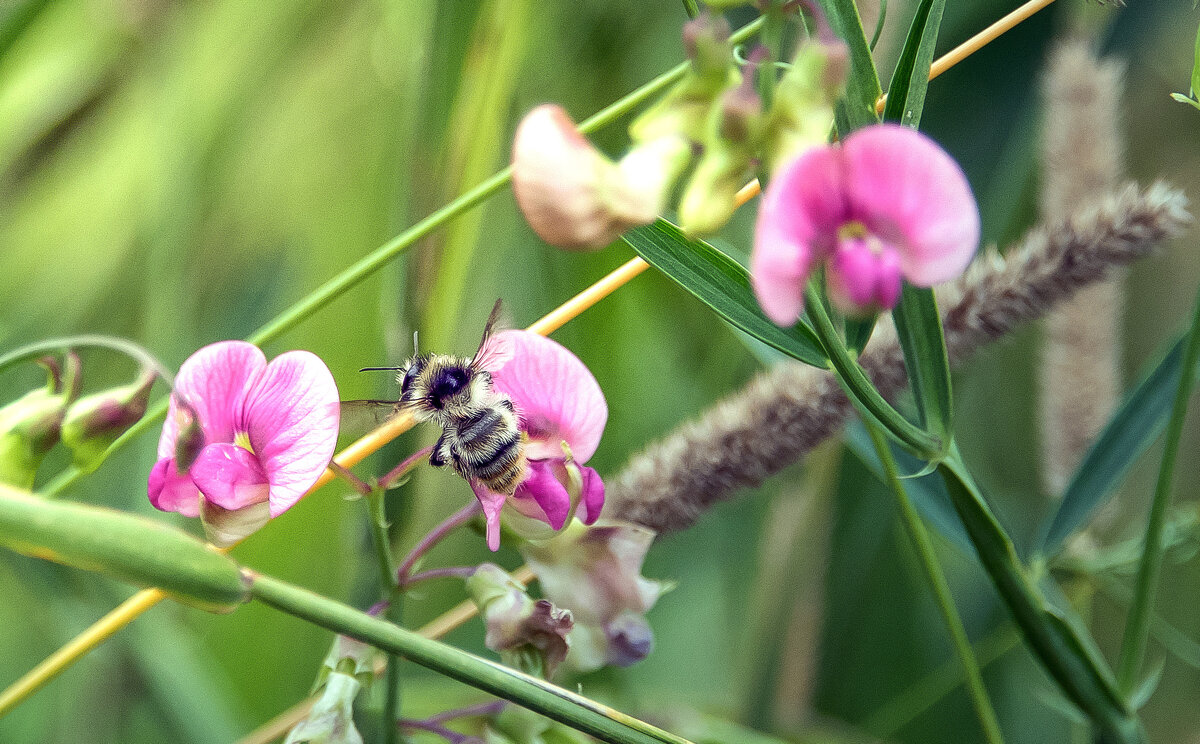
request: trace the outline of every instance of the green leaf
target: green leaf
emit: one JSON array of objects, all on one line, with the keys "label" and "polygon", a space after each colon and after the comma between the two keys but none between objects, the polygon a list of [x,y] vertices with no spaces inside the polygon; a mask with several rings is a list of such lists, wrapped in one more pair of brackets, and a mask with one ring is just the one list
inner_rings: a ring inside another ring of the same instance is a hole
[{"label": "green leaf", "polygon": [[893,311],[893,319],[904,355],[906,367],[919,412],[921,425],[948,448],[952,438],[952,397],[949,365],[940,316],[932,289],[914,287],[905,282],[899,304]]},{"label": "green leaf", "polygon": [[626,233],[623,238],[644,260],[675,281],[739,329],[796,359],[814,366],[825,367],[827,360],[815,333],[802,321],[790,329],[781,328],[764,316],[753,294],[747,270],[731,258],[703,241],[690,240],[679,228],[662,219],[653,224],[637,228]]},{"label": "green leaf", "polygon": [[882,92],[870,50],[855,3],[851,0],[819,0],[836,35],[847,43],[850,54],[850,67],[845,98],[837,103],[836,122],[839,133],[843,138],[852,131],[879,121],[875,106]]},{"label": "green leaf", "polygon": [[929,75],[946,0],[922,0],[915,15],[903,49],[890,83],[883,118],[888,121],[895,121],[915,129],[919,125],[929,81]]},{"label": "green leaf", "polygon": [[1150,699],[1161,681],[1165,666],[1165,658],[1160,658],[1154,664],[1151,670],[1132,691],[1130,698],[1130,705],[1136,709],[1141,709]]},{"label": "green leaf", "polygon": [[1183,361],[1184,339],[1179,338],[1165,356],[1127,396],[1083,459],[1067,487],[1041,542],[1041,553],[1048,556],[1056,554],[1067,537],[1089,521],[1091,516],[1114,492],[1134,464],[1159,436],[1165,427],[1173,402]]},{"label": "green leaf", "polygon": [[849,318],[845,320],[844,328],[847,348],[858,354],[863,350],[870,339],[876,326],[878,315],[874,313],[865,318]]},{"label": "green leaf", "polygon": [[980,561],[1024,636],[1028,646],[1068,699],[1082,710],[1103,734],[1103,740],[1131,744],[1145,742],[1145,735],[1138,718],[1121,697],[1112,674],[1082,628],[1071,620],[1066,609],[1053,607],[1028,577],[1017,556],[1011,540],[996,519],[981,492],[969,475],[956,449],[937,466],[955,508],[978,554]]}]

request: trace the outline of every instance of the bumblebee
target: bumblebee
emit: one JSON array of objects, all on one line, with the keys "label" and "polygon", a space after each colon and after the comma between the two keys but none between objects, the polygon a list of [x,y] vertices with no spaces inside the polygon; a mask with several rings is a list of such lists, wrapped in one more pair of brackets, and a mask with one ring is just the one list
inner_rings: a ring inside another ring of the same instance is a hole
[{"label": "bumblebee", "polygon": [[399,370],[400,396],[394,407],[395,412],[410,411],[418,421],[434,420],[443,428],[428,462],[437,468],[450,464],[457,473],[469,481],[477,482],[496,494],[512,495],[524,475],[526,463],[525,451],[526,437],[519,427],[517,412],[508,396],[493,389],[490,370],[502,367],[512,352],[492,336],[502,307],[498,299],[487,321],[479,347],[472,359],[434,353],[414,354]]}]

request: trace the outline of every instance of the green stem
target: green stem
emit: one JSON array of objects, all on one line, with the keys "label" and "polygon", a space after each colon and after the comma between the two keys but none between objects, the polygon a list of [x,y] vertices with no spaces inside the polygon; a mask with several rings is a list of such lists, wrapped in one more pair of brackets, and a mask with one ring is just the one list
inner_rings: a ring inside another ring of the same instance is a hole
[{"label": "green stem", "polygon": [[[247,341],[259,345],[270,342],[349,290],[421,239],[459,214],[479,204],[506,186],[511,179],[512,170],[509,166],[427,217],[354,264],[281,313],[247,337]],[[579,127],[582,132],[587,133],[603,128],[680,80],[689,68],[690,62],[682,62],[582,122]],[[144,417],[108,448],[102,461],[146,430],[165,415],[168,405],[165,398],[153,405]],[[58,495],[85,474],[77,468],[69,466],[42,489],[43,495]],[[764,20],[760,17],[737,30],[730,37],[734,44],[743,41],[757,33]]]},{"label": "green stem", "polygon": [[1200,296],[1198,296],[1172,410],[1165,437],[1165,446],[1151,506],[1143,550],[1136,581],[1134,599],[1130,609],[1121,649],[1118,680],[1121,688],[1127,695],[1135,687],[1147,644],[1155,596],[1164,554],[1163,536],[1170,499],[1176,461],[1191,390],[1191,385],[1200,353]]},{"label": "green stem", "polygon": [[611,744],[691,744],[686,740],[557,686],[434,640],[425,638],[414,632],[366,614],[341,603],[271,577],[244,570],[244,574],[254,598],[286,613],[334,631],[363,641],[392,654],[396,654],[424,667],[520,705]]},{"label": "green stem", "polygon": [[806,311],[833,367],[839,380],[856,406],[877,421],[903,445],[919,457],[926,460],[936,460],[942,456],[943,446],[937,438],[910,422],[892,407],[879,393],[861,366],[848,350],[828,314],[818,293],[811,282],[805,287],[805,303]]},{"label": "green stem", "polygon": [[[394,559],[392,555],[385,504],[385,490],[376,486],[366,498],[371,529],[380,576],[381,595],[388,603],[386,614],[389,620],[399,623],[401,611],[399,605],[401,596],[396,578]],[[383,735],[385,744],[395,744],[400,737],[398,722],[400,718],[400,657],[389,653],[387,661],[386,689],[383,710]]]},{"label": "green stem", "polygon": [[689,19],[694,19],[699,15],[700,11],[696,0],[683,0],[684,9]]},{"label": "green stem", "polygon": [[769,57],[766,63],[760,66],[762,73],[758,80],[758,85],[764,111],[770,111],[773,104],[777,77],[774,64],[782,61],[782,51],[784,28],[786,19],[783,7],[783,0],[770,0],[763,14],[764,24],[760,39],[761,43],[768,53]]},{"label": "green stem", "polygon": [[1003,737],[966,632],[950,592],[948,583],[938,563],[930,536],[900,481],[896,465],[885,437],[874,424],[865,421],[865,427],[870,435],[885,472],[887,481],[896,498],[906,530],[918,554],[940,611],[950,633],[954,648],[966,678],[966,686],[983,730],[985,740],[991,744],[1002,744]]}]

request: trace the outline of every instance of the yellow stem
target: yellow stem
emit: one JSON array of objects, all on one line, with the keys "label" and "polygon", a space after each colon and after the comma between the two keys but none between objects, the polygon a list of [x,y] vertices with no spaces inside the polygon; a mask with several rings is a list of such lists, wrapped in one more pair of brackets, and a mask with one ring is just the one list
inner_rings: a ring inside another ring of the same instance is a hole
[{"label": "yellow stem", "polygon": [[[969,56],[1045,7],[1051,4],[1055,0],[1030,0],[1014,10],[932,63],[928,80],[933,80]],[[876,103],[876,113],[883,113],[887,97],[883,94]]]},{"label": "yellow stem", "polygon": [[[0,718],[68,667],[163,599],[165,594],[152,588],[138,592],[32,669],[0,694]],[[527,330],[544,335],[550,334],[644,271],[649,266],[642,258],[635,257],[530,326]],[[931,64],[931,80],[1049,4],[1054,0],[1031,0]],[[411,428],[414,422],[410,414],[402,414],[391,419],[349,446],[334,458],[341,467],[352,467]],[[460,625],[477,612],[472,604],[464,602],[423,628],[421,632],[437,637]],[[754,179],[737,193],[737,202],[740,207],[760,193],[759,183]],[[332,470],[326,470],[308,493],[315,491],[337,476]],[[271,740],[247,737],[241,744]],[[877,101],[877,110],[882,112],[886,96]],[[528,569],[522,566],[514,575],[524,576]],[[286,713],[273,720],[272,724],[285,719]],[[300,705],[311,705],[310,700]]]}]

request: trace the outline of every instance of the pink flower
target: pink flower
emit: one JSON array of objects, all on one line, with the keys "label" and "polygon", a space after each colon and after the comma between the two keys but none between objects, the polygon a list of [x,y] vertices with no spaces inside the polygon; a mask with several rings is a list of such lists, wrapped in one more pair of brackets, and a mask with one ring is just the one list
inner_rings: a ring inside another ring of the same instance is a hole
[{"label": "pink flower", "polygon": [[[511,398],[526,438],[527,475],[507,501],[519,514],[547,524],[555,530],[561,529],[579,508],[584,522],[591,525],[599,516],[604,500],[604,485],[595,470],[583,465],[596,451],[607,420],[607,403],[593,375],[573,353],[554,341],[529,331],[509,330],[496,334],[491,343],[506,345],[511,355],[501,368],[490,370],[494,389]],[[499,515],[507,497],[489,491],[476,481],[472,484],[487,517],[489,546],[494,550],[499,546]]]},{"label": "pink flower", "polygon": [[181,365],[158,447],[159,460],[150,473],[148,487],[149,500],[158,509],[194,517],[203,514],[213,542],[230,545],[293,506],[325,470],[335,449],[339,419],[338,391],[329,370],[319,358],[306,351],[287,352],[268,364],[260,349],[243,341],[224,341],[200,349]]},{"label": "pink flower", "polygon": [[891,309],[900,297],[901,277],[918,286],[927,287],[960,275],[974,255],[980,236],[979,213],[969,185],[957,163],[933,141],[916,131],[893,124],[881,124],[855,131],[841,144],[812,147],[777,173],[768,186],[759,212],[751,264],[752,285],[765,314],[779,325],[790,326],[797,321],[803,308],[802,287],[819,263],[825,262],[830,299],[845,313],[856,314],[874,308]]}]

